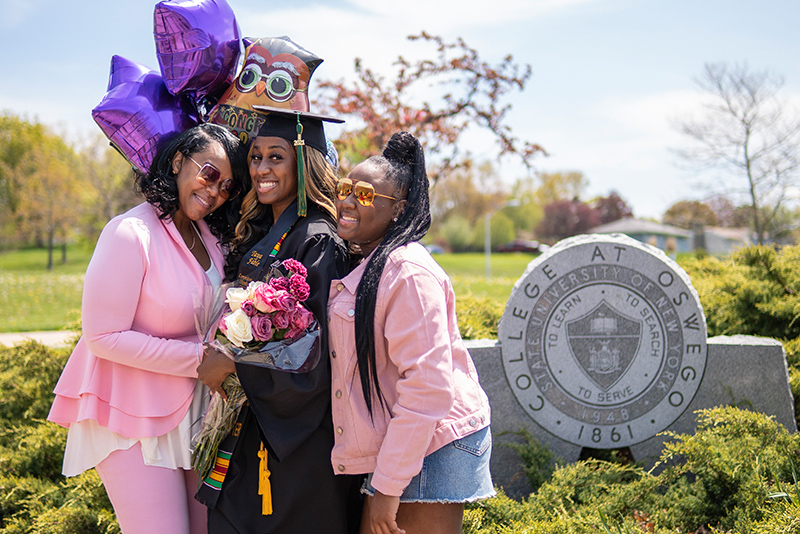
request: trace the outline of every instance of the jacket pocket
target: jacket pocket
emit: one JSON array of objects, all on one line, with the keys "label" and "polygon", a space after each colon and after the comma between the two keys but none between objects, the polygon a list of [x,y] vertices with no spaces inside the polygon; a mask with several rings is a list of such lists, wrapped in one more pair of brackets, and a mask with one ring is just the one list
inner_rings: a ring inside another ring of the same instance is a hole
[{"label": "jacket pocket", "polygon": [[458,449],[468,452],[476,456],[482,456],[485,452],[491,448],[492,440],[490,427],[483,428],[458,440],[454,441],[454,446]]}]

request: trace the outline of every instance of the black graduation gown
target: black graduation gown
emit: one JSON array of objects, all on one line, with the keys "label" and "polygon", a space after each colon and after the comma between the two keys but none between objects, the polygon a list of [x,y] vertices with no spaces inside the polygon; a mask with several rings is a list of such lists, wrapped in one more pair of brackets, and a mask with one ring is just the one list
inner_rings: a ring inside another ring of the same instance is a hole
[{"label": "black graduation gown", "polygon": [[[337,236],[333,222],[313,205],[309,205],[308,216],[299,218],[283,241],[277,259],[295,258],[308,268],[309,298],[305,303],[321,325],[322,358],[318,366],[310,372],[299,374],[278,371],[237,363],[237,372],[250,405],[244,407],[243,423],[216,506],[209,510],[209,534],[313,533],[342,534],[357,532],[361,513],[360,477],[335,475],[329,461],[334,439],[330,400],[331,377],[327,346],[327,300],[331,280],[343,277],[349,266],[347,249],[343,241]],[[268,467],[270,473],[273,515],[261,515],[262,497],[258,494],[259,460],[258,454],[262,440],[269,452]]]}]

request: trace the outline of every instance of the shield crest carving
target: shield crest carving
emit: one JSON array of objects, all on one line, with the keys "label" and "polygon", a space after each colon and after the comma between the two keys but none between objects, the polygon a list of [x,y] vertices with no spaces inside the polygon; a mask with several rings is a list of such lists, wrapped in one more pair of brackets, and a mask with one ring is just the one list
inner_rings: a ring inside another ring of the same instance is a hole
[{"label": "shield crest carving", "polygon": [[579,318],[567,323],[566,328],[569,348],[572,355],[588,378],[603,391],[609,391],[627,371],[637,354],[642,336],[642,322],[619,313],[603,299],[593,310]]}]

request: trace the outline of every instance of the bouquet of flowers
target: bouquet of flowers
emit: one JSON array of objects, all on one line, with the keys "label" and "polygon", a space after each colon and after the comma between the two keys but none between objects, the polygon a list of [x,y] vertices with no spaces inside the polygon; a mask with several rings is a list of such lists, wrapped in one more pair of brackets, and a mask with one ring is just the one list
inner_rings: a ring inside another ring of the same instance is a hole
[{"label": "bouquet of flowers", "polygon": [[[310,290],[305,266],[297,260],[287,259],[272,265],[265,281],[252,281],[245,287],[226,285],[219,290],[226,296],[206,297],[206,305],[196,304],[196,324],[207,345],[218,350],[239,363],[298,373],[311,371],[320,361],[319,337],[320,331],[313,314],[301,304],[308,299]],[[194,440],[192,462],[202,481],[212,470],[220,443],[231,431],[246,399],[236,374],[229,376],[222,385],[228,397],[227,401],[216,395],[210,403],[203,421],[203,427]]]},{"label": "bouquet of flowers", "polygon": [[[313,314],[301,304],[309,297],[310,288],[306,280],[307,272],[302,263],[292,258],[272,265],[267,281],[252,281],[245,287],[227,287],[225,302],[227,307],[218,323],[212,346],[232,357],[233,361],[292,372],[306,372],[314,368],[319,362],[319,329]],[[287,270],[288,274],[281,273],[280,266]]]}]

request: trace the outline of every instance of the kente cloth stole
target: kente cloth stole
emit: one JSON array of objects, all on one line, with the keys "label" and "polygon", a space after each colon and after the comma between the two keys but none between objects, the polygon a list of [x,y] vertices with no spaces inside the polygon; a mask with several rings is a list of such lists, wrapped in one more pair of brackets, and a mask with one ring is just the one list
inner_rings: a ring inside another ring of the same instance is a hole
[{"label": "kente cloth stole", "polygon": [[237,441],[242,430],[245,418],[248,410],[247,406],[243,406],[234,425],[232,432],[223,439],[220,444],[217,453],[214,466],[208,476],[202,480],[195,496],[196,500],[211,509],[215,508],[218,499],[224,482]]},{"label": "kente cloth stole", "polygon": [[295,200],[283,212],[264,237],[243,257],[240,263],[238,279],[244,285],[254,280],[261,280],[270,267],[273,258],[277,255],[283,241],[299,218]]},{"label": "kente cloth stole", "polygon": [[[202,480],[199,489],[195,495],[195,499],[210,509],[215,507],[225,480],[236,443],[242,431],[246,414],[249,409],[247,406],[243,406],[235,424],[233,432],[224,438],[218,449],[214,467],[208,476]],[[270,473],[268,467],[268,451],[262,441],[258,452],[259,462],[258,494],[262,497],[262,515],[273,515]],[[247,424],[257,424],[255,417]]]}]

